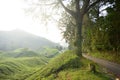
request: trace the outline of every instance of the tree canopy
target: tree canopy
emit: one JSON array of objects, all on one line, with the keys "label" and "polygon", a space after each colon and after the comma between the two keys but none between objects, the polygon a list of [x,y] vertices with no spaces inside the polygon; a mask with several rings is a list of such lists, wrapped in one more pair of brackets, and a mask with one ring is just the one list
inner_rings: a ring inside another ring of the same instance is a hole
[{"label": "tree canopy", "polygon": [[[60,29],[63,30],[63,35],[66,40],[70,45],[71,48],[76,50],[76,54],[79,56],[83,55],[82,54],[82,49],[86,50],[84,51],[91,50],[106,50],[104,49],[112,50],[110,49],[117,51],[119,48],[118,44],[120,43],[119,36],[119,25],[120,25],[119,15],[118,15],[120,10],[119,5],[120,1],[118,0],[52,0],[50,1],[46,0],[44,1],[40,1],[36,3],[31,3],[34,4],[42,11],[37,15],[44,15],[43,21],[45,21],[45,18],[48,22],[52,16],[57,22],[58,20]],[[56,14],[60,16],[59,18],[55,18],[55,16]],[[118,21],[115,20],[117,19]],[[85,49],[86,48],[88,49]]]}]

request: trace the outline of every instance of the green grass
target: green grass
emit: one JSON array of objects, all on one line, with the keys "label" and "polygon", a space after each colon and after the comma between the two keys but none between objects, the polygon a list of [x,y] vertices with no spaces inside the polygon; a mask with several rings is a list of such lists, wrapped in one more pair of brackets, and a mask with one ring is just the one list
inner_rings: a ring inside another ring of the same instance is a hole
[{"label": "green grass", "polygon": [[[68,68],[76,68],[80,67],[79,61],[80,61],[79,57],[74,54],[74,52],[72,55],[72,51],[67,51],[65,54],[63,53],[58,56],[54,58],[45,66],[35,74],[31,76],[29,76],[31,77],[27,79],[29,80],[36,79],[36,80],[41,78],[42,77],[47,77],[51,75],[52,74],[58,73],[59,71],[64,70]],[[75,65],[72,65],[73,64]]]},{"label": "green grass", "polygon": [[91,52],[90,54],[91,56],[103,59],[107,60],[120,64],[120,55],[117,54],[113,52]]},{"label": "green grass", "polygon": [[4,79],[17,80],[17,79],[20,80],[24,80],[24,78],[29,77],[32,73],[40,68],[44,65],[45,65],[45,62],[42,62],[42,60],[37,58],[36,59],[34,58],[31,59],[30,57],[30,59],[28,58],[19,59],[21,58],[17,59],[10,59],[9,61],[9,58],[7,62],[7,60],[5,61],[1,61],[0,64],[0,79]]},{"label": "green grass", "polygon": [[58,49],[46,47],[44,47],[41,51],[40,49],[40,54],[49,58],[52,58],[59,54],[59,53]]},{"label": "green grass", "polygon": [[[92,62],[83,58],[81,58],[75,55],[74,51],[67,51],[63,53],[54,58],[46,65],[39,70],[34,73],[34,74],[30,76],[25,80],[110,80],[110,78],[100,71],[99,66]],[[97,71],[97,73],[93,73],[89,71],[89,67],[88,64],[91,64],[89,63],[95,64],[97,68],[98,73]]]},{"label": "green grass", "polygon": [[39,53],[36,52],[29,49],[23,48],[19,48],[21,49],[16,49],[15,51],[3,52],[0,54],[0,56],[5,57],[11,57],[15,58],[24,57],[33,57],[40,56]]},{"label": "green grass", "polygon": [[1,62],[0,63],[0,79],[5,79],[3,78],[7,79],[11,79],[14,74],[21,72],[27,69],[24,65],[21,64],[14,61],[3,61]]},{"label": "green grass", "polygon": [[[17,53],[15,52],[12,53],[12,51],[10,54],[7,52],[3,52],[5,53],[1,53],[0,62],[0,80],[23,80],[28,77],[32,75],[36,70],[37,72],[39,68],[40,68],[47,63],[48,63],[48,61],[49,59],[43,56],[25,56],[30,53],[27,52],[26,54],[24,53],[25,55],[21,57],[15,57],[13,56],[20,53],[18,51]],[[30,54],[35,54],[34,52]],[[13,55],[10,55],[11,53]]]},{"label": "green grass", "polygon": [[[29,50],[27,48],[27,53],[26,51],[25,53],[26,49],[19,49],[13,52],[1,52],[0,55],[0,80],[110,80],[109,76],[105,75],[107,74],[102,73],[100,67],[96,64],[92,62],[81,57],[81,58],[76,55],[74,51],[66,51],[63,53],[59,54],[55,57],[51,59],[41,55],[38,56],[34,56],[34,54],[36,55],[36,52],[32,51],[30,51],[30,54],[33,54],[33,56],[26,56],[29,54]],[[92,64],[96,65],[97,73],[90,72],[88,64]],[[24,52],[24,56],[14,57],[17,55],[22,53],[20,52]],[[54,53],[54,50],[53,51]]]},{"label": "green grass", "polygon": [[44,65],[49,62],[47,61],[50,59],[38,57],[23,57],[25,58],[20,58],[16,59],[17,62],[27,66],[30,67],[37,67],[41,65]]},{"label": "green grass", "polygon": [[88,71],[88,70],[74,69],[70,69],[72,70],[61,71],[58,75],[57,80],[109,80],[111,79],[106,76],[100,73],[93,74],[93,73]]}]

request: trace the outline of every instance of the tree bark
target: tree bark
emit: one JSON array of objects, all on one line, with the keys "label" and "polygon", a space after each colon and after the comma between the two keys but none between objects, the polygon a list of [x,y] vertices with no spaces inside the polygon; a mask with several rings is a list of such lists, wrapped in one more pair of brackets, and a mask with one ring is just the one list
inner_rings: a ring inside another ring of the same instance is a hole
[{"label": "tree bark", "polygon": [[78,14],[78,18],[77,16],[75,20],[76,20],[77,27],[76,25],[76,38],[75,43],[76,49],[76,53],[78,56],[82,56],[82,25],[83,19],[83,15]]},{"label": "tree bark", "polygon": [[74,43],[76,47],[76,53],[78,56],[82,56],[82,24],[84,15],[88,12],[90,8],[91,8],[101,1],[103,0],[97,0],[91,4],[90,5],[90,0],[86,0],[86,1],[83,0],[84,2],[83,6],[80,10],[80,0],[75,0],[76,10],[76,11],[71,10],[66,7],[63,3],[62,0],[58,0],[62,6],[65,10],[66,11],[74,18],[75,18],[76,22],[77,27],[76,25],[75,29],[76,27],[76,37],[75,35],[76,38],[75,43]]}]

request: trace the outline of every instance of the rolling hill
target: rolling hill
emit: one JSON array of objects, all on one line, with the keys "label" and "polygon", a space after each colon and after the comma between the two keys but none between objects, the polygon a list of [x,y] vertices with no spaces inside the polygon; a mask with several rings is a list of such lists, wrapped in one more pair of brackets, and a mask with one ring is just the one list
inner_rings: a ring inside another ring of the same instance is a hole
[{"label": "rolling hill", "polygon": [[[42,54],[41,56],[41,53],[37,53],[31,50],[27,49],[17,49],[12,52],[12,51],[9,53],[4,51],[3,53],[1,50],[0,55],[0,80],[111,80],[110,76],[107,75],[101,71],[102,69],[96,64],[86,59],[81,57],[81,58],[76,55],[75,52],[76,51],[66,51],[53,57],[54,58],[48,58]],[[94,64],[96,67],[96,71],[95,73],[90,71],[88,63],[89,64]],[[50,55],[52,50],[54,52],[52,49],[50,52]],[[87,78],[86,76],[87,74]],[[44,54],[44,51],[43,52]]]},{"label": "rolling hill", "polygon": [[8,52],[7,50],[7,52],[3,51],[0,52],[0,80],[24,80],[24,77],[25,79],[28,75],[29,76],[34,73],[34,71],[38,70],[43,66],[47,64],[49,60],[49,58],[47,58],[44,56],[40,55],[40,54],[28,49],[24,49],[24,48],[22,49],[17,49],[13,51]]},{"label": "rolling hill", "polygon": [[26,32],[21,30],[14,30],[10,31],[0,31],[0,50],[5,50],[6,51],[10,50],[14,50],[18,48],[28,48],[32,49],[37,50],[44,46],[53,47],[59,46],[59,44],[52,42],[42,37],[37,36]]}]

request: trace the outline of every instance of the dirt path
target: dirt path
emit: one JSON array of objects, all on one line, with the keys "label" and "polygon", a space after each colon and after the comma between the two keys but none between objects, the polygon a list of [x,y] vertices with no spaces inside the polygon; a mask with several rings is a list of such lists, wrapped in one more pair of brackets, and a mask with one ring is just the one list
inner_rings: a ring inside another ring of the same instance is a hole
[{"label": "dirt path", "polygon": [[83,58],[84,57],[88,59],[93,61],[94,62],[99,64],[108,69],[108,71],[109,71],[116,75],[120,77],[120,64],[118,64],[105,60],[93,57],[89,56],[90,55],[83,54]]}]

